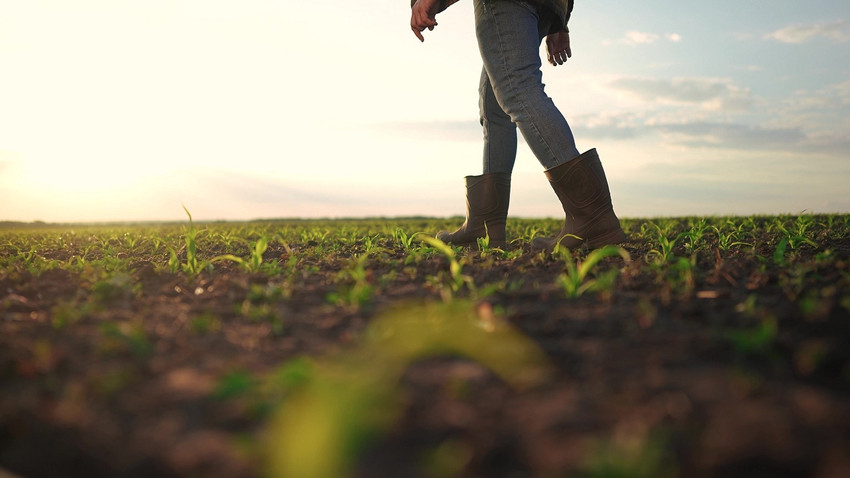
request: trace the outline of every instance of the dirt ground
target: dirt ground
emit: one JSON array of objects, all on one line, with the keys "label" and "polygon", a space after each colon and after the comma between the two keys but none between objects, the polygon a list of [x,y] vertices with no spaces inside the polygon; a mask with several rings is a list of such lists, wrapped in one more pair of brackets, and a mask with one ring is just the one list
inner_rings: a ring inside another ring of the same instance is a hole
[{"label": "dirt ground", "polygon": [[[463,270],[478,285],[503,282],[503,287],[470,299],[484,313],[491,311],[542,349],[554,372],[547,381],[517,390],[483,364],[460,356],[431,357],[407,367],[399,383],[401,415],[359,449],[351,474],[362,477],[404,476],[523,477],[577,476],[794,477],[844,478],[850,475],[850,316],[847,305],[850,243],[844,238],[796,253],[813,264],[800,274],[739,252],[703,254],[693,275],[655,276],[636,261],[607,260],[610,267],[621,268],[613,291],[567,298],[557,279],[564,269],[563,262],[528,252],[514,259],[474,257]],[[298,275],[281,297],[271,290],[281,279],[222,263],[194,278],[169,272],[142,260],[134,262],[128,274],[99,289],[87,274],[58,269],[36,274],[18,270],[0,275],[0,467],[23,477],[248,477],[263,474],[263,455],[257,443],[276,405],[274,395],[255,391],[257,380],[289,361],[306,356],[318,360],[357,347],[371,321],[397,304],[443,300],[433,278],[448,269],[445,257],[429,256],[411,268],[388,260],[370,260],[365,268],[376,293],[363,305],[338,305],[327,298],[341,287],[333,278],[350,263],[344,253],[327,260],[305,259],[299,266],[314,272]],[[271,246],[264,257],[284,262],[301,244],[289,249]],[[818,266],[815,256],[828,249],[835,256],[826,266]],[[646,254],[646,246],[626,244],[635,259]],[[404,257],[391,250],[384,259]]]}]

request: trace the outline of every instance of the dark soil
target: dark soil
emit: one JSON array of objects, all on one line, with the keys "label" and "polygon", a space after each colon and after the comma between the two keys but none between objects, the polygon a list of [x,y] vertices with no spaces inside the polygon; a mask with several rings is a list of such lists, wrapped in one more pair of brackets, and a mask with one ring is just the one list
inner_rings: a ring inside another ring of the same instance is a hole
[{"label": "dark soil", "polygon": [[[483,258],[472,252],[464,270],[479,287],[501,281],[511,285],[472,300],[496,311],[543,350],[556,371],[546,382],[528,389],[514,389],[480,363],[459,357],[433,357],[408,367],[400,383],[404,411],[398,421],[360,449],[353,475],[365,477],[467,476],[472,477],[626,476],[761,477],[850,477],[850,317],[848,309],[850,262],[847,239],[830,239],[794,250],[791,265],[779,265],[750,251],[706,249],[699,253],[691,277],[669,266],[656,275],[643,258],[650,246],[640,242],[625,244],[635,260],[607,259],[603,267],[622,268],[612,291],[567,298],[557,280],[564,262],[529,252],[515,259]],[[132,257],[126,277],[102,279],[83,269],[34,272],[11,268],[0,273],[0,467],[23,477],[255,476],[263,471],[256,443],[275,404],[264,402],[238,379],[256,380],[298,356],[319,359],[356,347],[373,317],[404,301],[441,301],[441,290],[432,278],[448,270],[446,259],[434,254],[405,267],[401,250],[392,249],[369,260],[366,269],[375,294],[359,306],[331,304],[327,297],[347,283],[336,278],[354,255],[343,250],[324,259],[305,255],[286,295],[275,296],[268,287],[283,284],[282,276],[246,272],[226,261],[194,278],[164,271],[160,264]],[[289,251],[274,245],[265,254],[266,260],[286,262],[290,253],[309,250],[310,244],[290,244]],[[820,263],[816,257],[829,249],[832,259]]]}]

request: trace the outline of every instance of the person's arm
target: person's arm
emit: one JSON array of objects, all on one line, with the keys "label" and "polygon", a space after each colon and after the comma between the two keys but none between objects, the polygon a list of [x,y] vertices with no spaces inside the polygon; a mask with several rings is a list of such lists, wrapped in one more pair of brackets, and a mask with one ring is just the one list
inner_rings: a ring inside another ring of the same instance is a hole
[{"label": "person's arm", "polygon": [[411,28],[419,40],[425,42],[422,33],[426,28],[431,31],[438,25],[435,18],[437,13],[441,12],[459,0],[411,0],[411,7],[412,11],[411,18]]}]

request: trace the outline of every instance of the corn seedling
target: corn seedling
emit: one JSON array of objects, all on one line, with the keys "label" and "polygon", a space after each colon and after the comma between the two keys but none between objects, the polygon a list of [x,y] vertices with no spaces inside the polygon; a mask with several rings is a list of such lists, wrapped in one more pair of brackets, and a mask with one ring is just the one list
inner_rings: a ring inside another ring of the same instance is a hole
[{"label": "corn seedling", "polygon": [[741,241],[737,241],[737,231],[723,232],[716,226],[712,226],[717,237],[717,242],[716,247],[721,251],[726,252],[732,247],[742,245],[752,247],[752,244]]},{"label": "corn seedling", "polygon": [[172,247],[169,251],[170,256],[168,264],[170,271],[174,273],[181,271],[191,277],[195,276],[205,269],[211,269],[212,265],[210,261],[202,260],[198,258],[197,247],[197,231],[194,226],[191,214],[184,205],[183,208],[189,218],[189,227],[185,235],[185,262],[181,262],[176,251]]},{"label": "corn seedling", "polygon": [[694,224],[693,224],[691,228],[682,233],[680,236],[686,240],[683,245],[687,253],[691,254],[697,251],[704,241],[705,232],[709,229],[705,219],[702,218]]},{"label": "corn seedling", "polygon": [[463,267],[457,259],[457,254],[455,250],[447,244],[438,239],[426,236],[423,236],[420,240],[428,244],[445,257],[449,263],[449,268],[450,280],[447,282],[451,292],[457,293],[466,285],[469,289],[474,291],[474,283],[471,277],[464,275],[462,272]]},{"label": "corn seedling", "polygon": [[249,290],[238,311],[243,316],[254,322],[267,322],[271,324],[273,333],[280,335],[284,330],[284,319],[280,310],[277,304],[286,297],[286,292],[281,286],[270,284],[265,285],[253,284]]},{"label": "corn seedling", "polygon": [[357,308],[361,307],[367,304],[372,297],[374,292],[374,287],[368,282],[368,275],[365,267],[368,259],[368,254],[362,254],[353,258],[349,267],[340,273],[341,278],[352,283],[343,285],[339,291],[328,294],[328,301],[335,304],[351,306]]},{"label": "corn seedling", "polygon": [[649,263],[661,264],[669,262],[675,257],[673,250],[680,236],[678,236],[671,240],[659,228],[657,240],[658,247],[650,250],[646,255],[646,261]]},{"label": "corn seedling", "polygon": [[599,282],[595,279],[589,279],[588,275],[600,261],[607,257],[621,256],[626,262],[631,260],[629,253],[620,246],[608,245],[590,252],[584,260],[574,259],[572,253],[566,248],[560,249],[560,254],[565,263],[565,270],[558,280],[568,298],[577,298],[587,291],[599,285],[604,284],[608,287],[614,282],[607,276],[604,281]]},{"label": "corn seedling", "polygon": [[419,235],[424,233],[418,232],[408,235],[404,229],[400,228],[396,228],[393,233],[393,238],[395,242],[402,246],[404,251],[410,251],[412,248],[416,238]]},{"label": "corn seedling", "polygon": [[252,273],[259,272],[264,266],[269,264],[263,264],[263,254],[267,251],[269,240],[267,236],[261,236],[250,249],[250,256],[246,259],[230,254],[226,254],[217,256],[210,260],[212,263],[224,260],[235,262],[245,269],[247,271]]}]

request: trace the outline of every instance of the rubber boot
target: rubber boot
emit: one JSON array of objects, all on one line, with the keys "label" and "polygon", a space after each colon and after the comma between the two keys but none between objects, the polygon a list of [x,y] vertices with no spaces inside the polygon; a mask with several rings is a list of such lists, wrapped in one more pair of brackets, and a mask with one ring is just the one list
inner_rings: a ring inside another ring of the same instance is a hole
[{"label": "rubber boot", "polygon": [[625,241],[626,237],[613,210],[609,188],[602,165],[595,149],[591,149],[572,160],[548,170],[545,173],[553,189],[560,200],[566,215],[564,226],[555,237],[534,238],[531,243],[531,249],[553,251],[557,244],[570,249],[574,249],[583,245],[591,249],[610,244],[618,244]]},{"label": "rubber boot", "polygon": [[489,247],[505,248],[506,244],[506,234],[505,230],[509,204],[511,175],[507,173],[491,173],[478,176],[469,176],[465,177],[467,206],[466,219],[463,225],[454,232],[441,231],[436,237],[447,244],[470,246],[477,245],[477,240],[489,235]]}]

